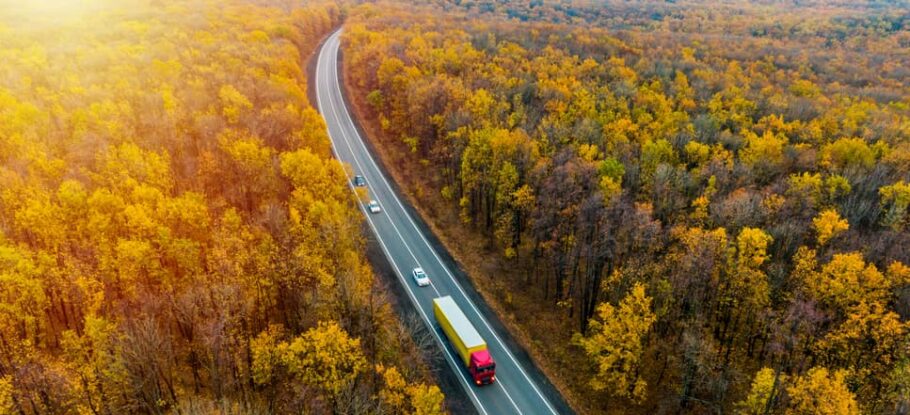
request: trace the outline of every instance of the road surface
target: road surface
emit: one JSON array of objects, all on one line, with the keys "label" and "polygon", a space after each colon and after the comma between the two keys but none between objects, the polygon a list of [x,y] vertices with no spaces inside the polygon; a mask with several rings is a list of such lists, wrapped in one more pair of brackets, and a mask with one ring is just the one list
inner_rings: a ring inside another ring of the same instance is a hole
[{"label": "road surface", "polygon": [[[453,276],[450,266],[442,260],[410,215],[373,158],[353,122],[344,102],[339,80],[338,58],[340,29],[324,42],[317,59],[315,82],[318,109],[324,116],[335,155],[340,161],[350,166],[353,174],[365,177],[370,198],[378,201],[382,209],[381,213],[369,213],[365,206],[361,206],[370,226],[409,297],[437,340],[450,367],[455,373],[478,412],[484,415],[522,414],[556,414],[557,410],[544,391],[534,381],[471,300]],[[433,317],[432,298],[446,295],[451,296],[475,326],[488,345],[490,352],[497,364],[495,384],[480,387],[474,386],[469,375]],[[411,271],[418,266],[422,267],[431,278],[431,286],[418,287],[411,276]]]}]

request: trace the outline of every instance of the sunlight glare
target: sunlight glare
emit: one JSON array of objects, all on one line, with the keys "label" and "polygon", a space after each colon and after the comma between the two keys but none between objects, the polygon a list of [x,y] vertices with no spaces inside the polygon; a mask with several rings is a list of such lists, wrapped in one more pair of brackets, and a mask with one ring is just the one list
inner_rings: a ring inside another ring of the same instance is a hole
[{"label": "sunlight glare", "polygon": [[112,0],[38,0],[34,1],[10,0],[0,0],[0,20],[11,25],[24,25],[53,24],[65,20],[77,19],[91,14],[109,10],[128,2],[120,2]]}]

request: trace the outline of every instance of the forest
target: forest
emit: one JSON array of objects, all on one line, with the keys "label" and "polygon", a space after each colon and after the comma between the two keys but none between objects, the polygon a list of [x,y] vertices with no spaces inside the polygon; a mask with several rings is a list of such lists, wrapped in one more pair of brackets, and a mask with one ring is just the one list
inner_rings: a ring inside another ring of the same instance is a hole
[{"label": "forest", "polygon": [[399,2],[369,3],[351,10],[343,35],[344,69],[351,99],[408,194],[526,349],[579,413],[910,414],[910,32],[910,13],[902,2],[780,1],[746,2],[658,1],[434,1],[418,5]]},{"label": "forest", "polygon": [[366,260],[361,215],[341,164],[332,159],[324,123],[307,99],[305,63],[324,35],[340,24],[345,14],[337,3],[325,1],[161,0],[152,1],[0,2],[0,414],[101,414],[323,413],[440,414],[444,398],[417,349],[410,327],[393,312],[388,291]]}]

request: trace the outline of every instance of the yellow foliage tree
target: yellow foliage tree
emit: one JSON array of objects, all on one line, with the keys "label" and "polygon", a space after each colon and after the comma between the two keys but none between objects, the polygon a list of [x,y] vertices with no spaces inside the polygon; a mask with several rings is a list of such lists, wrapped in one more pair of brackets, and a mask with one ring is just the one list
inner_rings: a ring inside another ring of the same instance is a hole
[{"label": "yellow foliage tree", "polygon": [[380,399],[391,409],[392,413],[401,414],[440,415],[445,413],[443,406],[444,396],[437,386],[420,383],[410,385],[395,367],[386,367],[380,364],[376,368],[377,373],[382,376],[384,387],[379,393]]},{"label": "yellow foliage tree", "polygon": [[813,219],[813,225],[817,234],[818,245],[823,246],[834,237],[843,232],[849,229],[849,224],[846,220],[841,218],[837,211],[832,209],[828,209],[820,213],[817,217]]},{"label": "yellow foliage tree", "polygon": [[751,132],[746,131],[746,146],[739,154],[741,160],[748,166],[768,171],[777,168],[783,161],[783,154],[784,148],[788,142],[787,138],[781,134],[774,134],[767,130],[761,137]]},{"label": "yellow foliage tree", "polygon": [[774,369],[768,368],[763,368],[755,374],[749,393],[746,398],[736,404],[736,413],[739,415],[764,415],[769,413],[771,408],[779,393],[780,384],[786,381],[787,376],[775,373]]},{"label": "yellow foliage tree", "polygon": [[282,352],[282,361],[288,368],[289,372],[302,380],[309,385],[327,392],[333,399],[367,369],[367,362],[361,351],[359,339],[352,338],[335,322],[321,322],[318,327],[309,330],[289,343],[283,343],[279,347]]},{"label": "yellow foliage tree", "polygon": [[908,337],[908,324],[900,320],[900,316],[886,308],[883,304],[876,302],[861,302],[850,310],[845,321],[829,333],[817,345],[821,358],[833,364],[856,367],[851,375],[851,380],[861,380],[858,384],[863,385],[857,392],[864,396],[872,396],[886,379],[880,377],[889,373],[904,356],[910,344]]},{"label": "yellow foliage tree", "polygon": [[16,413],[16,407],[14,401],[14,388],[11,376],[7,375],[7,376],[0,377],[0,414],[11,414]]},{"label": "yellow foliage tree", "polygon": [[731,274],[729,290],[736,303],[746,305],[745,311],[750,314],[755,308],[765,306],[769,301],[769,291],[767,277],[760,268],[768,259],[767,247],[774,239],[761,229],[751,228],[744,228],[736,238],[736,262]]},{"label": "yellow foliage tree", "polygon": [[910,208],[910,184],[903,181],[899,181],[890,185],[881,187],[878,192],[881,195],[882,203],[888,205],[888,209],[885,214],[883,221],[885,225],[890,227],[896,231],[903,230],[906,225],[907,220],[908,208]]},{"label": "yellow foliage tree", "polygon": [[758,268],[768,260],[767,246],[773,241],[773,238],[761,229],[751,228],[744,228],[737,237],[737,249],[738,265],[752,269]]},{"label": "yellow foliage tree", "polygon": [[910,285],[910,267],[898,261],[894,261],[887,267],[886,275],[890,284],[894,287],[900,287]]},{"label": "yellow foliage tree", "polygon": [[789,403],[786,409],[787,415],[860,415],[860,410],[854,396],[849,390],[845,382],[846,373],[842,371],[830,372],[825,368],[816,367],[809,370],[807,374],[794,378],[793,384],[786,389],[789,396]]},{"label": "yellow foliage tree", "polygon": [[821,150],[821,162],[822,166],[836,170],[857,169],[867,169],[872,167],[876,160],[874,152],[864,140],[859,138],[841,138],[832,143],[823,146]]},{"label": "yellow foliage tree", "polygon": [[407,383],[405,379],[395,367],[385,367],[381,364],[376,366],[376,372],[381,375],[385,386],[379,391],[379,396],[383,403],[389,406],[394,413],[403,413],[407,405],[407,395],[406,393]]},{"label": "yellow foliage tree", "polygon": [[890,286],[882,273],[872,264],[867,264],[859,252],[842,254],[835,254],[829,262],[823,266],[819,272],[805,272],[807,288],[821,301],[845,310],[861,302],[874,302],[884,300],[890,293]]},{"label": "yellow foliage tree", "polygon": [[250,342],[251,365],[252,379],[256,384],[265,385],[272,383],[278,376],[276,372],[282,363],[282,355],[279,346],[283,330],[280,326],[275,325],[271,325]]},{"label": "yellow foliage tree", "polygon": [[442,415],[446,413],[443,406],[444,396],[439,388],[434,385],[427,385],[423,383],[409,386],[406,389],[413,410],[412,414],[417,415]]},{"label": "yellow foliage tree", "polygon": [[594,390],[606,390],[611,395],[626,398],[638,404],[645,399],[647,392],[647,384],[641,374],[641,359],[644,348],[644,338],[657,318],[651,309],[651,298],[647,296],[643,285],[636,284],[618,306],[605,303],[598,306],[596,312],[597,317],[589,321],[589,334],[585,337],[578,335],[574,338],[574,343],[582,347],[587,355],[595,362],[596,373],[589,383]]},{"label": "yellow foliage tree", "polygon": [[240,117],[244,111],[251,109],[253,105],[246,96],[245,96],[232,85],[223,85],[218,94],[222,104],[222,113],[229,123],[237,123]]}]

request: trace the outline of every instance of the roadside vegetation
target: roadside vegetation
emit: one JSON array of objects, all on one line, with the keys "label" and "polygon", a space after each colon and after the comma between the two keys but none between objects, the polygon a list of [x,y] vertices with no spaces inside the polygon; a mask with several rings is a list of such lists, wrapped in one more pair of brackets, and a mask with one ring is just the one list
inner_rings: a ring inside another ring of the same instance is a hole
[{"label": "roadside vegetation", "polygon": [[579,413],[893,414],[910,412],[910,72],[910,15],[898,4],[824,1],[791,3],[709,2],[530,2],[438,1],[422,6],[392,2],[362,5],[352,11],[343,38],[346,79],[351,97],[389,165],[423,215],[465,267],[485,297]]},{"label": "roadside vegetation", "polygon": [[443,400],[409,334],[390,308],[388,296],[365,259],[362,220],[340,164],[333,160],[321,117],[308,104],[304,63],[322,37],[341,22],[341,11],[334,2],[241,1],[97,1],[77,2],[1,2],[0,7],[0,414],[331,413],[439,414]]}]

